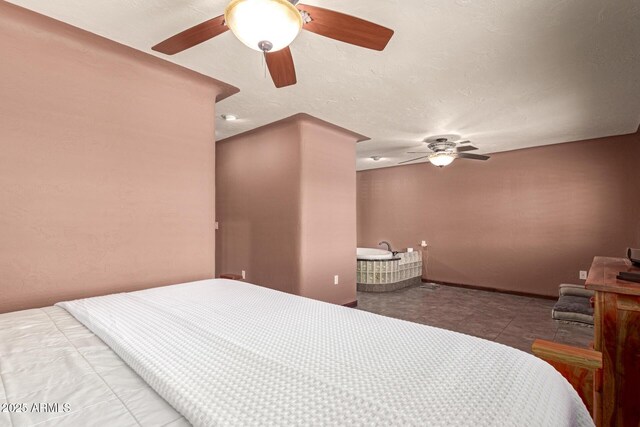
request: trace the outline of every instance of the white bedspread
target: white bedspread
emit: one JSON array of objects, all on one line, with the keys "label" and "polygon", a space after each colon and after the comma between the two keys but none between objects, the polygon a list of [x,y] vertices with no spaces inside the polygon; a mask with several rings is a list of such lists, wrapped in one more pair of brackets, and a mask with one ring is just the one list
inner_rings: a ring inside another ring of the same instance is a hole
[{"label": "white bedspread", "polygon": [[228,425],[290,425],[541,426],[589,426],[593,424],[584,406],[571,386],[548,364],[530,355],[502,345],[453,332],[302,298],[240,282],[218,279],[59,303],[102,339],[154,389],[193,424],[199,426]]},{"label": "white bedspread", "polygon": [[188,422],[159,396],[106,345],[66,311],[58,307],[36,309],[0,314],[0,427],[45,426],[63,427],[100,426],[126,427],[130,426],[167,427],[189,426]]}]

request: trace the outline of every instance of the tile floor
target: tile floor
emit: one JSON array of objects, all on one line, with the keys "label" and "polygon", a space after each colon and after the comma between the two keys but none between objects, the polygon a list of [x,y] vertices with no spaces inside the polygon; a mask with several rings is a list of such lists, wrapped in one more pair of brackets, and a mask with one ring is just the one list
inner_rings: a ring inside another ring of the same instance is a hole
[{"label": "tile floor", "polygon": [[446,286],[440,286],[435,289],[428,289],[416,286],[386,293],[358,292],[358,309],[405,320],[429,325],[480,337],[514,347],[530,353],[532,343],[536,337],[586,348],[593,339],[593,328],[583,326],[560,323],[551,319],[551,310],[554,304],[552,300]]}]

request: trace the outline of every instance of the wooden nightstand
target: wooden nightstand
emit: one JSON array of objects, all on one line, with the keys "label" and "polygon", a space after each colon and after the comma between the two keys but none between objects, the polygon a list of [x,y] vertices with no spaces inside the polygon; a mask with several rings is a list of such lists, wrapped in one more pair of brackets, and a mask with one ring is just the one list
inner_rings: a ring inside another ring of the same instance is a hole
[{"label": "wooden nightstand", "polygon": [[640,334],[637,329],[640,322],[640,284],[617,279],[618,272],[640,272],[640,268],[632,266],[629,260],[621,258],[595,257],[589,272],[585,285],[587,289],[595,291],[594,326],[594,349],[582,349],[541,340],[536,340],[532,347],[534,354],[550,363],[574,386],[590,411],[597,426],[640,426],[640,411],[637,398],[640,390],[640,372],[637,367],[640,360]]},{"label": "wooden nightstand", "polygon": [[220,275],[220,278],[225,279],[235,280],[242,281],[243,279],[241,275],[229,273],[225,273]]}]

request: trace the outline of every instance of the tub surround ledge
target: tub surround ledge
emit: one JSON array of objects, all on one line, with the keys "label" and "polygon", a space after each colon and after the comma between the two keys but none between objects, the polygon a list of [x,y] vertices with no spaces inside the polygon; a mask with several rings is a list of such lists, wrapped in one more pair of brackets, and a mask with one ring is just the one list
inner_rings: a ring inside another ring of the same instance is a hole
[{"label": "tub surround ledge", "polygon": [[381,284],[367,284],[357,283],[357,290],[361,292],[390,292],[412,286],[421,284],[421,278],[418,276],[408,279],[397,282]]}]

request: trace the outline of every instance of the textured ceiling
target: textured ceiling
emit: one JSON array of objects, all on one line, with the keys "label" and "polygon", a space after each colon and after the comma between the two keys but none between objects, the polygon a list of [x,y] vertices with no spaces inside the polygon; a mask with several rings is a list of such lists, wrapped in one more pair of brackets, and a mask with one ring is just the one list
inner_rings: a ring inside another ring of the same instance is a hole
[{"label": "textured ceiling", "polygon": [[[636,0],[351,0],[309,0],[305,2],[364,18],[394,29],[396,33],[383,53],[358,48],[303,31],[291,46],[297,69],[298,85],[276,90],[265,71],[260,54],[242,45],[230,32],[170,58],[151,51],[149,47],[180,31],[224,12],[226,0],[12,0],[11,2],[160,57],[237,86],[242,92],[219,103],[217,112],[238,114],[241,119],[234,122],[217,121],[218,140],[303,111],[371,138],[358,145],[358,170],[389,166],[412,157],[406,151],[421,148],[421,139],[436,135],[456,135],[470,140],[481,149],[475,153],[486,153],[635,132],[640,121],[640,2]],[[368,158],[375,155],[384,157],[376,163]]]}]

